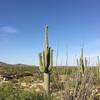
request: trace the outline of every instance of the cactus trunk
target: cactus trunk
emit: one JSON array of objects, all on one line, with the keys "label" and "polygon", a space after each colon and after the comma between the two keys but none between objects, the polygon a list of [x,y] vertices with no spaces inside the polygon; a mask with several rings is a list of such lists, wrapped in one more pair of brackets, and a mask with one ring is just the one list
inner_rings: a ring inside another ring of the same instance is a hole
[{"label": "cactus trunk", "polygon": [[50,92],[50,73],[44,73],[44,88],[47,94],[47,96]]}]

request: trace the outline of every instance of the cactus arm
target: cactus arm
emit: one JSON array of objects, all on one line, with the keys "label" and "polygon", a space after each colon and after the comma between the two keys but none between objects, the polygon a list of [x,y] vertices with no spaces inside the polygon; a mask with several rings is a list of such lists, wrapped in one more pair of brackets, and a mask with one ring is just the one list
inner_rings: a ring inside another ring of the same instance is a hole
[{"label": "cactus arm", "polygon": [[43,54],[39,53],[39,68],[41,72],[44,72],[44,67],[42,61],[42,55]]},{"label": "cactus arm", "polygon": [[83,59],[83,48],[81,48],[81,59]]},{"label": "cactus arm", "polygon": [[45,67],[49,66],[48,65],[48,48],[46,48],[45,51]]},{"label": "cactus arm", "polygon": [[82,72],[84,73],[85,68],[84,67],[84,63],[82,59]]},{"label": "cactus arm", "polygon": [[42,66],[42,57],[40,52],[39,55],[39,65]]},{"label": "cactus arm", "polygon": [[79,60],[77,58],[77,66],[79,66]]},{"label": "cactus arm", "polygon": [[53,51],[50,47],[50,60],[49,71],[53,70],[52,69],[53,63]]},{"label": "cactus arm", "polygon": [[42,61],[44,68],[45,66],[45,54],[43,50],[42,55]]},{"label": "cactus arm", "polygon": [[81,57],[80,59],[80,64],[79,64],[81,68],[82,62]]},{"label": "cactus arm", "polygon": [[97,56],[97,65],[99,66],[100,65],[99,56]]},{"label": "cactus arm", "polygon": [[87,68],[87,58],[85,56],[85,65]]},{"label": "cactus arm", "polygon": [[50,66],[53,66],[53,51],[50,47]]}]

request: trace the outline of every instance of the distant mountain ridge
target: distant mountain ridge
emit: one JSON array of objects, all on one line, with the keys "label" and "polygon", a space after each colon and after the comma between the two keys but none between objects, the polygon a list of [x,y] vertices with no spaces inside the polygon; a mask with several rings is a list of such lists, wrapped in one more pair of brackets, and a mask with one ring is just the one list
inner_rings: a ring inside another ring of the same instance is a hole
[{"label": "distant mountain ridge", "polygon": [[0,65],[6,65],[7,63],[0,61]]},{"label": "distant mountain ridge", "polygon": [[0,61],[0,66],[17,66],[24,67],[31,66],[35,66],[36,68],[36,65],[32,65],[22,64],[10,64]]}]

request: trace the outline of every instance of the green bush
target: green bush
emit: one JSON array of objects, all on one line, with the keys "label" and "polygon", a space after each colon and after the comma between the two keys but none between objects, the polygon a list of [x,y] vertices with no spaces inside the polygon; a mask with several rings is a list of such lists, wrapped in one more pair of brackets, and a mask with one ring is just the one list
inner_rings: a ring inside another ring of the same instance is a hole
[{"label": "green bush", "polygon": [[16,84],[9,83],[5,83],[1,85],[0,86],[0,100],[53,100],[53,97],[49,97],[42,93],[40,94],[33,91],[26,91],[19,88],[21,87],[14,85]]}]

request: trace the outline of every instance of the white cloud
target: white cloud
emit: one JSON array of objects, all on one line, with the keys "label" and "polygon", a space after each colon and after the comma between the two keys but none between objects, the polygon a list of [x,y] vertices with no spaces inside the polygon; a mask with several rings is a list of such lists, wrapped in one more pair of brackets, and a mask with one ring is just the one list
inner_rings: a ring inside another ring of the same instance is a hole
[{"label": "white cloud", "polygon": [[0,41],[1,45],[3,43],[8,43],[9,38],[14,34],[16,34],[17,30],[13,27],[9,26],[2,26],[1,24],[0,29]]},{"label": "white cloud", "polygon": [[10,26],[1,26],[0,29],[0,33],[16,33],[18,31],[16,29]]}]

